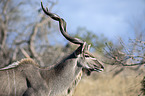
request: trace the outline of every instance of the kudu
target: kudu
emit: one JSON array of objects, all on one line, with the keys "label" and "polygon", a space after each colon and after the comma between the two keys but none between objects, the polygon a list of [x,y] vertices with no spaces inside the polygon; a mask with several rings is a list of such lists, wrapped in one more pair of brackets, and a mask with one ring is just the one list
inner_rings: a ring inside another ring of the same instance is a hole
[{"label": "kudu", "polygon": [[63,19],[56,15],[51,13],[46,9],[44,8],[42,3],[41,1],[41,5],[44,12],[46,14],[56,21],[59,21],[59,24],[60,30],[64,37],[72,43],[80,45],[74,52],[65,58],[60,62],[51,67],[40,67],[34,60],[29,58],[23,59],[12,64],[6,67],[0,69],[0,96],[62,96],[71,95],[72,91],[78,83],[80,80],[82,75],[82,71],[84,71],[88,76],[93,71],[94,71],[98,72],[103,70],[104,68],[100,61],[97,60],[89,51],[89,45],[77,38],[74,38],[68,35],[66,31],[66,23]]}]

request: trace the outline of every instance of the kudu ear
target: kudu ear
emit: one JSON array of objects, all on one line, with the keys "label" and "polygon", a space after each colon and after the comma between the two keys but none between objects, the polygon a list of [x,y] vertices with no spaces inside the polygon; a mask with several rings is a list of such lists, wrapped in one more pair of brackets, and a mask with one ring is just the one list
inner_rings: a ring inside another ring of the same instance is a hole
[{"label": "kudu ear", "polygon": [[78,55],[84,52],[85,52],[87,44],[85,41],[83,44],[79,46],[75,52],[76,55]]},{"label": "kudu ear", "polygon": [[81,53],[85,51],[86,47],[86,42],[84,42],[82,46],[82,48]]},{"label": "kudu ear", "polygon": [[88,45],[88,50],[90,50],[91,44]]},{"label": "kudu ear", "polygon": [[91,44],[88,45],[85,41],[82,46],[82,48],[81,52],[89,51],[91,46]]}]

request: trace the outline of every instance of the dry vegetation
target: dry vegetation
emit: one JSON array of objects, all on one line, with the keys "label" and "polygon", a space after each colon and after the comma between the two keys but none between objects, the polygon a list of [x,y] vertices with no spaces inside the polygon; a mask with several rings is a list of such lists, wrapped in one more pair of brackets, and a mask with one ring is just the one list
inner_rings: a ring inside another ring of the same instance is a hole
[{"label": "dry vegetation", "polygon": [[[35,14],[37,13],[36,17],[40,19],[34,20],[31,25],[31,23],[31,17],[24,17],[28,19],[25,20],[23,16],[25,16],[27,12],[25,12],[25,11],[20,9],[23,4],[28,6],[29,4],[23,2],[27,2],[28,0],[21,2],[17,3],[19,4],[13,3],[16,1],[14,0],[3,0],[1,1],[0,2],[0,9],[1,7],[0,14],[0,63],[1,61],[0,67],[4,66],[27,56],[28,55],[24,53],[26,52],[30,57],[36,59],[39,63],[40,61],[40,65],[47,64],[48,64],[49,61],[49,65],[54,64],[60,60],[63,56],[67,56],[69,52],[74,50],[70,43],[69,42],[67,46],[53,46],[51,45],[51,41],[56,41],[51,38],[46,37],[50,36],[54,38],[51,33],[55,33],[58,27],[46,16],[41,12],[41,8],[37,10],[32,8],[26,11],[29,11],[36,12]],[[130,65],[131,67],[130,68],[126,67],[123,68],[124,70],[119,74],[114,77],[114,73],[116,72],[116,68],[113,64],[110,69],[110,67],[105,67],[105,71],[101,73],[94,73],[90,75],[92,76],[84,76],[83,78],[77,87],[74,96],[138,96],[141,92],[141,82],[143,78],[145,75],[144,69],[136,70],[138,71],[132,70],[129,69],[133,67],[131,65],[137,65],[137,64],[126,64],[128,63],[125,57],[129,56],[128,57],[128,59],[133,58],[139,57],[140,62],[138,61],[138,65],[141,65],[145,64],[145,42],[140,40],[141,36],[135,40],[130,40],[132,41],[131,50],[129,55],[121,52],[117,50],[112,49],[111,48],[113,47],[107,47],[112,50],[110,50],[109,55],[111,54],[112,58],[114,58],[114,62],[118,64],[118,65],[122,64],[123,65]],[[57,2],[49,2],[49,0],[47,0],[50,4],[50,8],[51,10],[56,3]],[[35,3],[31,1],[30,5],[31,4],[36,4],[32,7],[36,6],[40,6],[40,4],[36,0]],[[135,35],[136,37],[141,35],[139,33],[141,28],[138,28],[138,29]],[[102,41],[94,44],[101,44],[98,46],[94,46],[96,47],[94,48],[102,46]],[[91,39],[95,36],[88,34],[85,36],[90,36]],[[144,35],[142,35],[142,38],[144,38]],[[90,39],[88,40],[84,40],[88,42]],[[23,23],[23,22],[27,24],[23,24]],[[122,46],[120,49],[121,50]]]},{"label": "dry vegetation", "polygon": [[75,92],[74,96],[139,96],[141,87],[141,81],[143,78],[143,74],[139,75],[138,74],[138,73],[132,70],[126,70],[124,71],[118,75],[114,77],[113,76],[113,72],[106,72],[98,73],[94,73],[90,76],[84,76],[83,78],[76,89]]}]

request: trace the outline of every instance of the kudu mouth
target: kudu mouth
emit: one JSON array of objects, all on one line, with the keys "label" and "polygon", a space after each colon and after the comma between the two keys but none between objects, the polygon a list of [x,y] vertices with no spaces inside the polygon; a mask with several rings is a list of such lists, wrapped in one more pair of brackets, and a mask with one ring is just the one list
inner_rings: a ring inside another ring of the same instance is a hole
[{"label": "kudu mouth", "polygon": [[91,72],[95,71],[96,72],[101,72],[105,69],[104,68],[103,66],[100,67],[99,65],[99,67],[95,65],[94,66],[96,67],[92,68],[85,69],[87,73],[88,76],[89,74],[90,76]]},{"label": "kudu mouth", "polygon": [[88,68],[83,68],[83,72],[85,72],[87,76],[92,75],[90,74],[94,71],[98,72],[102,72],[104,69],[105,68],[99,69],[101,68],[92,68],[86,69]]},{"label": "kudu mouth", "polygon": [[104,70],[104,67],[103,66],[100,68],[97,67],[88,69],[88,70],[93,71],[95,71],[100,72]]}]

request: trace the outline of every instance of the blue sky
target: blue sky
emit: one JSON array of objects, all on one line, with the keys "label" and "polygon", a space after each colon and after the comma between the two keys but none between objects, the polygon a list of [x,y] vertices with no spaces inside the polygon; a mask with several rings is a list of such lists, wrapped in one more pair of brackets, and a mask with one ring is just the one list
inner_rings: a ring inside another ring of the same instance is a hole
[{"label": "blue sky", "polygon": [[[143,17],[143,12],[145,16],[145,0],[59,0],[57,5],[53,8],[53,12],[58,14],[59,16],[64,18],[66,20],[67,24],[67,29],[70,34],[71,34],[76,31],[78,27],[85,27],[89,30],[97,34],[103,34],[108,38],[112,40],[117,40],[119,36],[120,37],[126,38],[131,37],[133,33],[131,33],[131,27],[129,23],[130,21]],[[45,1],[46,3],[48,2],[46,1]]]}]

